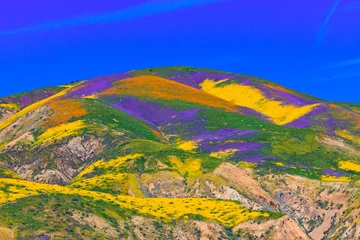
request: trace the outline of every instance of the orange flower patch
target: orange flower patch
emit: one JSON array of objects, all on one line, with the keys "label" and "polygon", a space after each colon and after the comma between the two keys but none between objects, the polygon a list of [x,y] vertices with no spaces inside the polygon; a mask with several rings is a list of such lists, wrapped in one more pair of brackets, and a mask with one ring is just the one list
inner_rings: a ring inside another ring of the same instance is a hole
[{"label": "orange flower patch", "polygon": [[154,76],[139,76],[137,77],[129,78],[115,82],[113,87],[99,94],[102,95],[124,95],[140,97],[156,98],[160,99],[173,100],[178,100],[195,103],[211,107],[221,108],[225,109],[229,111],[235,111],[236,105],[232,103],[202,91],[177,82]]},{"label": "orange flower patch", "polygon": [[297,94],[292,91],[283,87],[271,84],[262,84],[265,86],[274,90],[276,90],[284,92],[291,94]]},{"label": "orange flower patch", "polygon": [[164,138],[159,131],[155,130],[151,128],[149,128],[154,134],[154,135],[160,139],[163,139]]},{"label": "orange flower patch", "polygon": [[52,109],[53,113],[53,114],[41,123],[44,125],[48,125],[49,127],[53,127],[61,124],[69,122],[70,119],[74,118],[78,118],[87,114],[87,110],[83,108],[83,104],[82,102],[78,100],[64,99],[65,100],[54,101],[48,104],[48,106]]}]

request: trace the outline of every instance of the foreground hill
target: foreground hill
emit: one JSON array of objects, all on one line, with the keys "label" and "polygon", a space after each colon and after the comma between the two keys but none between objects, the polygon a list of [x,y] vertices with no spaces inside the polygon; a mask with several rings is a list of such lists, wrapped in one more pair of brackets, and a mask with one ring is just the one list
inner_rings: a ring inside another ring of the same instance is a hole
[{"label": "foreground hill", "polygon": [[71,239],[166,238],[196,239],[201,238],[254,239],[358,239],[360,235],[360,192],[360,115],[358,105],[347,103],[331,103],[288,89],[266,80],[238,74],[183,67],[171,67],[116,74],[15,95],[0,99],[0,217],[0,233],[8,238],[49,239],[66,236]]}]

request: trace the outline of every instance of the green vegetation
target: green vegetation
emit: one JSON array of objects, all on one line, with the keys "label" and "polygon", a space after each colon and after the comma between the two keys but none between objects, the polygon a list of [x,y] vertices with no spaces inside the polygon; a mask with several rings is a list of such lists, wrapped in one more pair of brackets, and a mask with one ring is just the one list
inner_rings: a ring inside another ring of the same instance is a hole
[{"label": "green vegetation", "polygon": [[360,103],[351,103],[341,102],[337,102],[336,104],[348,109],[349,109],[355,112],[360,113]]},{"label": "green vegetation", "polygon": [[149,125],[142,121],[132,117],[121,111],[113,107],[107,105],[96,100],[92,99],[82,99],[88,112],[88,114],[80,118],[91,124],[96,125],[100,127],[105,127],[115,131],[129,133],[131,137],[142,137],[149,140],[159,141],[154,132]]},{"label": "green vegetation", "polygon": [[98,230],[98,226],[92,225],[85,220],[90,216],[96,216],[107,222],[111,226],[118,227],[118,219],[125,219],[130,215],[127,211],[120,208],[118,206],[107,201],[95,200],[93,198],[76,195],[48,194],[43,194],[36,196],[30,196],[23,199],[20,199],[13,203],[6,204],[0,207],[0,222],[5,226],[18,229],[18,237],[24,237],[37,234],[37,233],[54,234],[66,236],[74,238],[80,238],[85,235],[92,238],[103,239],[109,239]]},{"label": "green vegetation", "polygon": [[0,178],[7,178],[20,179],[20,175],[19,177],[17,174],[10,170],[4,168],[0,168]]},{"label": "green vegetation", "polygon": [[219,73],[235,75],[234,73],[220,71],[212,69],[202,68],[198,68],[183,66],[175,66],[173,67],[167,67],[153,68],[149,68],[140,70],[136,70],[129,72],[136,76],[143,75],[154,75],[162,77],[170,77],[175,75],[176,77],[176,73],[186,74],[187,73],[195,73],[199,71],[205,71],[208,73]]},{"label": "green vegetation", "polygon": [[[310,129],[302,129],[276,125],[251,117],[234,113],[224,112],[213,110],[203,110],[200,114],[207,122],[207,129],[212,130],[218,130],[226,127],[244,130],[256,130],[260,131],[244,140],[247,142],[261,142],[267,145],[258,152],[265,156],[273,156],[279,159],[275,161],[284,163],[284,166],[289,166],[290,168],[276,170],[278,167],[267,164],[263,165],[258,165],[258,169],[266,169],[270,168],[279,173],[281,172],[303,176],[315,179],[319,179],[323,169],[330,169],[338,167],[338,162],[342,155],[330,148],[326,147],[316,140],[318,133]],[[299,167],[291,167],[298,165],[308,166],[308,169]]]}]

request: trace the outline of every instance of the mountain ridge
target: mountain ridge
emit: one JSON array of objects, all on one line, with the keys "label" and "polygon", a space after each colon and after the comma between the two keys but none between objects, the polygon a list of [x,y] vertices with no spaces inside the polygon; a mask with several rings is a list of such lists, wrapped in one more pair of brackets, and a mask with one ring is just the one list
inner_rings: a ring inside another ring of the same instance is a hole
[{"label": "mountain ridge", "polygon": [[[123,238],[159,238],[166,236],[178,239],[182,232],[188,239],[194,232],[196,237],[240,239],[261,238],[279,239],[280,233],[288,239],[329,239],[333,238],[356,239],[359,234],[360,134],[360,115],[355,104],[336,104],[294,91],[266,80],[239,74],[185,67],[170,67],[138,70],[94,78],[57,87],[47,88],[0,99],[0,212],[13,217],[0,220],[0,232],[10,232],[19,237],[39,238],[44,235],[50,238],[61,236],[110,239]],[[20,204],[36,210],[37,216],[30,211],[26,216],[37,225],[19,223],[17,215],[10,214],[11,204]],[[52,214],[41,213],[40,209],[52,209],[59,214],[54,216],[53,228],[43,224]],[[60,199],[69,203],[72,210],[65,213],[61,207],[54,208],[46,203],[58,204]],[[123,200],[130,196],[135,207],[129,207],[121,200],[115,200],[116,196]],[[31,206],[27,199],[37,202],[47,198],[45,205]],[[101,195],[105,199],[106,211],[99,210]],[[151,204],[149,199],[158,199],[166,205],[162,208],[157,203]],[[146,231],[139,231],[141,224],[148,227]],[[279,229],[284,225],[289,226],[288,231]],[[84,213],[84,209],[92,209],[93,213]],[[23,231],[11,230],[10,225]],[[177,210],[169,210],[173,203]],[[75,222],[65,218],[71,215]],[[173,227],[168,221],[177,222]],[[105,213],[111,209],[115,214]],[[71,203],[71,197],[78,200]]]}]

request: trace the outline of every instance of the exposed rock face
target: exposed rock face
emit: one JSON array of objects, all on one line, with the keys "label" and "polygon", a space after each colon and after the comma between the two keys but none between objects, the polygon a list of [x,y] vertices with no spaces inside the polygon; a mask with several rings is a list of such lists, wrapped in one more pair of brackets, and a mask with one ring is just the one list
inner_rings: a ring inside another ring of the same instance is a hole
[{"label": "exposed rock face", "polygon": [[90,164],[92,159],[97,160],[94,156],[96,156],[104,151],[104,146],[101,142],[101,139],[92,136],[78,137],[72,138],[57,145],[52,145],[51,148],[46,148],[39,151],[34,151],[33,156],[22,156],[19,152],[19,147],[8,152],[10,157],[16,161],[18,164],[12,167],[22,178],[39,182],[50,183],[58,183],[62,184],[70,182],[82,169]]},{"label": "exposed rock face", "polygon": [[238,168],[230,163],[222,163],[214,172],[214,174],[222,177],[228,181],[232,186],[242,193],[244,193],[255,201],[264,206],[268,209],[274,210],[280,208],[276,200],[261,187],[259,183],[252,178],[244,171]]},{"label": "exposed rock face", "polygon": [[185,179],[179,174],[175,172],[163,171],[154,175],[146,174],[142,174],[141,178],[143,186],[148,193],[152,197],[171,197],[171,198],[175,197],[179,198],[180,197],[185,197],[185,190],[186,186],[185,183]]},{"label": "exposed rock face", "polygon": [[[351,209],[358,204],[355,199],[349,197],[358,193],[359,188],[348,183],[327,183],[289,175],[273,177],[269,175],[260,181],[263,186],[271,192],[281,205],[281,209],[294,219],[309,235],[313,239],[327,239],[334,235],[333,230],[337,229],[338,234],[345,234],[346,230],[353,233],[349,235],[356,235],[356,231],[349,230],[354,226],[354,230],[359,228],[355,221],[360,211],[353,211],[347,219],[347,221],[343,222],[346,213],[343,209]],[[349,229],[340,227],[345,224]],[[352,240],[357,238],[348,238]],[[333,226],[338,226],[337,228]]]},{"label": "exposed rock face", "polygon": [[341,153],[346,153],[350,156],[348,157],[356,157],[360,156],[360,150],[352,145],[351,145],[342,139],[341,138],[328,136],[324,135],[326,136],[318,137],[317,140],[323,144],[328,146],[336,150]]},{"label": "exposed rock face", "polygon": [[[4,151],[9,149],[19,141],[15,141],[20,138],[26,134],[33,133],[31,132],[40,127],[40,123],[42,122],[44,118],[50,114],[50,108],[46,107],[41,107],[37,109],[26,114],[15,121],[5,128],[0,131],[0,143],[6,146],[5,149],[0,149]],[[13,144],[8,144],[11,143]]]},{"label": "exposed rock face", "polygon": [[187,186],[187,191],[188,197],[202,197],[215,198],[227,200],[232,200],[241,202],[243,205],[250,209],[257,210],[266,210],[263,206],[247,198],[234,189],[233,185],[229,181],[229,183],[222,178],[211,174],[206,177],[198,179],[191,184]]},{"label": "exposed rock face", "polygon": [[16,112],[12,110],[10,110],[3,108],[0,107],[0,122],[4,121],[5,120],[11,116]]},{"label": "exposed rock face", "polygon": [[238,192],[232,188],[228,186],[223,186],[222,188],[218,189],[216,189],[214,193],[216,198],[228,200],[232,200],[241,202],[243,205],[244,206],[250,209],[257,210],[264,210],[266,209],[262,206],[246,198]]},{"label": "exposed rock face", "polygon": [[73,138],[67,143],[62,144],[57,150],[58,151],[53,151],[51,157],[59,170],[68,178],[67,180],[69,181],[79,173],[84,167],[88,166],[91,162],[89,160],[98,155],[103,151],[105,147],[99,138],[91,136],[87,136],[85,137],[77,137]]},{"label": "exposed rock face", "polygon": [[232,233],[227,231],[221,226],[217,224],[204,222],[200,221],[176,221],[176,224],[172,225],[164,224],[163,223],[159,224],[152,220],[144,217],[137,216],[132,218],[132,233],[133,239],[168,239],[191,240],[199,240],[197,239],[205,240],[209,239],[213,240],[220,239],[232,239]]}]

